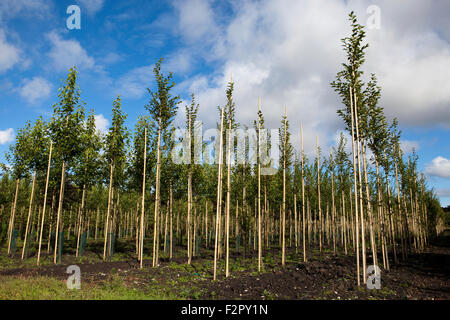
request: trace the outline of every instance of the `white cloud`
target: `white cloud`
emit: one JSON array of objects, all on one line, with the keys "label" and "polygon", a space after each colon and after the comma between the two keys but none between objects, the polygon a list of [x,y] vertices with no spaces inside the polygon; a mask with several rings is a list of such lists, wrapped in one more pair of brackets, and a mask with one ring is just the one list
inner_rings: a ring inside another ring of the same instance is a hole
[{"label": "white cloud", "polygon": [[431,163],[427,164],[426,165],[425,171],[429,176],[433,176],[438,177],[450,179],[450,159],[445,158],[440,156],[439,156],[434,159],[433,159]]},{"label": "white cloud", "polygon": [[117,79],[116,84],[116,92],[122,96],[122,97],[135,99],[143,97],[146,92],[146,88],[148,88],[152,82],[154,77],[153,69],[153,65],[135,68],[128,72],[124,75]]},{"label": "white cloud", "polygon": [[4,130],[0,130],[0,144],[6,144],[12,142],[14,139],[15,138],[14,131],[12,128],[11,128]]},{"label": "white cloud", "polygon": [[417,141],[404,140],[400,140],[400,146],[402,150],[405,154],[410,153],[412,153],[413,150],[417,151],[419,148],[419,142]]},{"label": "white cloud", "polygon": [[23,84],[20,89],[20,94],[27,102],[34,105],[37,101],[45,99],[49,97],[52,87],[51,83],[45,79],[41,77],[35,77],[33,78],[24,80]]},{"label": "white cloud", "polygon": [[24,16],[31,16],[35,17],[42,18],[49,14],[49,10],[51,5],[51,2],[44,0],[2,0],[0,3],[0,20],[5,19],[13,18],[19,15]]},{"label": "white cloud", "polygon": [[167,61],[165,61],[162,67],[164,72],[167,70],[171,72],[176,73],[184,74],[191,70],[193,57],[191,55],[187,50],[181,50],[181,51],[174,53],[176,54],[169,55]]},{"label": "white cloud", "polygon": [[74,40],[66,40],[61,38],[60,35],[55,32],[52,32],[46,35],[50,41],[52,46],[50,51],[48,54],[52,61],[54,67],[59,71],[67,71],[70,67],[76,66],[81,69],[90,69],[94,67],[95,63],[94,59],[87,54],[86,50],[82,47],[78,41]]},{"label": "white cloud", "polygon": [[[178,85],[187,92],[194,92],[200,105],[199,116],[207,126],[214,127],[218,120],[217,105],[222,105],[226,102],[225,89],[232,72],[235,82],[235,96],[237,119],[244,124],[251,125],[256,116],[258,95],[262,97],[262,108],[268,128],[278,128],[284,105],[288,107],[288,115],[296,149],[299,144],[299,125],[303,121],[305,140],[305,150],[314,155],[315,135],[319,136],[323,150],[333,143],[335,132],[344,128],[343,123],[335,111],[342,106],[340,100],[329,84],[335,77],[346,57],[341,46],[341,39],[351,33],[347,14],[354,9],[361,24],[365,24],[368,17],[366,10],[373,1],[293,0],[263,2],[250,0],[231,2],[231,11],[222,14],[220,5],[213,5],[207,0],[188,0],[175,2],[179,20],[179,32],[200,63],[213,63],[215,72],[209,75],[196,74]],[[450,85],[446,71],[450,69],[450,32],[445,29],[450,23],[443,18],[436,22],[434,17],[450,10],[450,2],[440,2],[438,13],[431,2],[412,0],[408,4],[408,20],[404,14],[404,4],[388,1],[380,1],[382,24],[380,30],[367,30],[368,40],[370,44],[364,68],[366,74],[377,73],[382,90],[381,106],[385,108],[388,119],[398,116],[401,126],[426,126],[437,125],[450,126]],[[413,141],[404,141],[404,147],[408,150],[419,146]],[[180,112],[176,122],[181,123],[184,114]],[[409,17],[410,9],[413,14],[414,20]]]},{"label": "white cloud", "polygon": [[0,73],[2,73],[12,68],[16,64],[18,63],[20,59],[19,54],[19,49],[14,46],[15,45],[10,44],[6,41],[6,37],[2,29],[0,29]]},{"label": "white cloud", "polygon": [[123,60],[123,56],[119,54],[113,52],[109,52],[108,54],[101,59],[101,62],[105,64],[114,64],[118,62]]},{"label": "white cloud", "polygon": [[437,196],[440,197],[450,197],[450,190],[449,188],[446,188],[442,189],[437,189],[436,192]]},{"label": "white cloud", "polygon": [[104,0],[76,0],[76,1],[81,7],[81,9],[82,13],[84,9],[87,11],[88,15],[94,15],[103,8]]},{"label": "white cloud", "polygon": [[21,50],[19,46],[7,42],[6,38],[6,34],[15,40],[15,42],[20,43],[20,37],[15,29],[8,27],[8,22],[13,19],[21,19],[31,21],[35,23],[40,23],[38,20],[46,19],[51,20],[53,3],[51,1],[43,0],[0,0],[0,74],[11,69],[19,64],[20,70],[25,70],[32,64],[32,60],[24,54],[29,51]]},{"label": "white cloud", "polygon": [[[340,38],[346,34],[346,9],[335,1],[290,1],[281,5],[277,2],[262,2],[243,1],[234,7],[234,15],[226,25],[216,25],[207,29],[213,31],[199,37],[198,45],[203,47],[203,42],[213,39],[213,44],[204,48],[201,57],[207,61],[214,59],[220,64],[216,73],[208,77],[204,76],[193,77],[180,84],[196,95],[200,104],[200,117],[208,127],[215,127],[218,118],[217,105],[222,105],[226,102],[225,89],[232,72],[235,83],[235,98],[238,122],[251,126],[256,118],[258,95],[262,100],[262,109],[268,129],[279,128],[284,106],[286,104],[295,148],[299,149],[299,125],[303,121],[305,151],[313,156],[315,145],[315,138],[318,134],[321,144],[332,143],[332,135],[338,128],[336,110],[338,103],[329,84],[337,71],[342,60],[338,54],[329,54],[340,50]],[[180,29],[190,30],[180,21]],[[189,7],[193,1],[186,1],[184,6]],[[190,42],[197,37],[186,36]],[[189,9],[184,13],[180,13],[181,17],[188,14]],[[185,115],[180,113],[178,121]],[[210,24],[208,19],[205,24]]]},{"label": "white cloud", "polygon": [[110,123],[109,120],[104,117],[103,114],[99,114],[94,116],[95,120],[95,124],[98,131],[103,134],[107,132]]},{"label": "white cloud", "polygon": [[203,41],[201,42],[212,40],[210,35],[214,35],[218,30],[215,21],[214,12],[211,7],[211,1],[205,0],[177,0],[173,4],[179,15],[179,32],[189,41]]}]

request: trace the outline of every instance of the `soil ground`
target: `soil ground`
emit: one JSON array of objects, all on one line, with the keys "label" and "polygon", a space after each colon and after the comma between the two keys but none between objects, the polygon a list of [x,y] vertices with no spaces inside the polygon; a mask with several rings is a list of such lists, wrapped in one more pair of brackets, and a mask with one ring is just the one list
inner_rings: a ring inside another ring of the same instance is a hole
[{"label": "soil ground", "polygon": [[[263,271],[258,274],[256,252],[245,253],[233,251],[230,256],[230,276],[225,279],[223,258],[218,265],[218,279],[213,282],[213,250],[202,249],[199,257],[194,257],[190,266],[186,264],[185,249],[177,246],[175,257],[170,261],[162,251],[159,267],[152,267],[151,250],[146,251],[143,269],[139,269],[138,263],[133,256],[133,240],[118,244],[117,252],[110,261],[101,261],[102,244],[100,240],[88,247],[83,257],[75,258],[73,248],[68,247],[60,265],[52,265],[52,256],[45,253],[42,259],[42,265],[37,268],[35,253],[31,253],[27,260],[21,260],[19,254],[11,258],[6,258],[2,250],[0,264],[0,299],[234,299],[257,300],[286,299],[405,299],[412,300],[419,299],[450,300],[450,256],[449,235],[447,234],[424,252],[410,254],[407,261],[394,264],[391,257],[390,270],[381,269],[381,289],[367,289],[366,285],[356,286],[355,256],[338,252],[336,257],[329,248],[324,248],[321,254],[316,250],[307,250],[308,261],[304,263],[300,248],[297,254],[294,247],[287,250],[287,261],[285,266],[281,268],[281,257],[279,249],[264,250]],[[69,290],[66,285],[67,267],[74,264],[79,265],[81,272],[81,290]],[[368,265],[372,261],[368,251]]]}]

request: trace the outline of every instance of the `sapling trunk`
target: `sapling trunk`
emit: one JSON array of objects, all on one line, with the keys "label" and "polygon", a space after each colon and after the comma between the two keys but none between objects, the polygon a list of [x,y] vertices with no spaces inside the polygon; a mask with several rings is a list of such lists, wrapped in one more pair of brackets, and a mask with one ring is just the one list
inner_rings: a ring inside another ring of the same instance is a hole
[{"label": "sapling trunk", "polygon": [[355,112],[354,110],[355,128],[356,136],[357,156],[358,176],[359,186],[358,184],[359,190],[359,203],[361,227],[361,244],[362,248],[363,278],[363,282],[365,285],[367,280],[366,277],[366,247],[365,228],[364,217],[362,188],[363,182],[362,180],[361,157],[362,154],[360,148],[361,142],[361,138],[359,132],[359,120],[358,105],[358,101],[357,96],[355,90],[353,92],[354,100],[353,98]]},{"label": "sapling trunk", "polygon": [[320,180],[320,160],[319,147],[318,136],[316,137],[317,153],[317,183],[318,203],[319,225],[319,249],[321,253],[322,251],[322,214],[321,207]]},{"label": "sapling trunk", "polygon": [[283,151],[283,201],[282,222],[282,266],[286,265],[285,264],[285,235],[286,223],[285,219],[286,213],[286,156],[287,134],[287,112],[286,107],[285,105],[284,126],[284,135],[283,146],[284,144]]},{"label": "sapling trunk", "polygon": [[306,231],[305,210],[305,196],[304,175],[304,163],[303,142],[303,130],[302,123],[300,127],[301,133],[301,171],[302,191],[302,214],[303,240],[303,261],[307,263],[306,250]]},{"label": "sapling trunk", "polygon": [[29,209],[26,227],[24,241],[22,251],[22,261],[24,258],[27,245],[28,237],[30,226],[30,221],[32,214],[32,208],[34,195],[36,176],[36,171],[34,171],[32,181],[32,186],[29,204]]},{"label": "sapling trunk", "polygon": [[107,207],[106,220],[104,230],[104,247],[103,260],[106,260],[106,255],[107,245],[109,234],[109,221],[111,208],[112,196],[113,177],[114,169],[114,161],[112,161],[110,165],[110,179],[109,184],[108,203]]},{"label": "sapling trunk", "polygon": [[65,165],[66,167],[65,161],[62,162],[61,179],[59,201],[57,214],[56,229],[55,241],[54,252],[54,264],[58,263],[57,262],[57,254],[58,246],[59,234],[60,220],[63,208],[62,209],[64,193],[65,173]]},{"label": "sapling trunk", "polygon": [[158,263],[158,255],[159,245],[158,247],[159,240],[158,233],[159,235],[158,224],[160,201],[160,165],[161,149],[160,151],[161,145],[161,119],[159,119],[158,130],[157,154],[156,175],[155,198],[154,223],[154,227],[153,248],[153,260],[152,264],[154,268]]},{"label": "sapling trunk", "polygon": [[16,184],[14,200],[12,208],[11,219],[10,223],[10,227],[8,245],[8,255],[10,254],[11,248],[12,237],[14,228],[14,220],[16,211],[18,195],[19,191],[20,178],[16,179]]},{"label": "sapling trunk", "polygon": [[170,192],[169,196],[170,214],[170,244],[169,255],[169,259],[172,259],[173,255],[173,189],[172,182],[170,182]]},{"label": "sapling trunk", "polygon": [[[86,196],[86,184],[83,184],[82,197],[81,207],[80,212],[80,216],[78,232],[77,239],[76,258],[79,254],[79,249],[81,233],[83,233],[85,228],[84,224],[85,198],[86,200],[85,194]],[[85,168],[85,172],[86,174],[86,170]]]},{"label": "sapling trunk", "polygon": [[[360,284],[360,271],[359,248],[359,222],[358,213],[359,215],[358,206],[358,191],[357,184],[356,161],[356,157],[354,127],[354,119],[353,98],[352,87],[349,87],[350,97],[351,121],[351,128],[352,144],[353,166],[354,189],[355,205],[355,231],[356,239],[355,237],[356,247],[357,273],[357,281],[358,287]],[[350,198],[350,202],[352,202],[351,200]]]},{"label": "sapling trunk", "polygon": [[142,269],[143,265],[143,252],[144,230],[144,226],[145,204],[145,191],[146,169],[146,165],[147,143],[147,128],[145,128],[144,133],[144,149],[143,170],[143,176],[141,203],[141,219],[140,234],[139,232],[140,237],[139,254],[140,265],[140,269]]},{"label": "sapling trunk", "polygon": [[221,209],[221,199],[222,187],[221,183],[222,179],[222,173],[223,151],[223,125],[224,107],[221,110],[221,121],[220,132],[219,155],[218,174],[217,193],[216,212],[216,216],[215,223],[216,221],[215,232],[215,242],[214,259],[214,263],[213,280],[216,280],[217,268],[218,253],[219,245],[219,239],[220,235],[219,230],[219,225]]},{"label": "sapling trunk", "polygon": [[225,227],[226,233],[226,251],[225,272],[225,276],[228,277],[229,275],[229,244],[230,222],[230,208],[231,202],[230,204],[231,190],[231,154],[232,124],[231,114],[229,114],[229,131],[227,135],[228,136],[227,151],[227,192],[226,215]]},{"label": "sapling trunk", "polygon": [[257,149],[258,173],[257,171],[258,177],[258,272],[262,271],[261,270],[262,258],[262,251],[261,226],[261,207],[260,200],[261,194],[260,196],[261,190],[261,163],[260,165],[261,157],[260,152],[261,144],[261,116],[260,118],[261,106],[260,99],[259,97],[258,104],[259,111],[258,128],[258,145]]}]

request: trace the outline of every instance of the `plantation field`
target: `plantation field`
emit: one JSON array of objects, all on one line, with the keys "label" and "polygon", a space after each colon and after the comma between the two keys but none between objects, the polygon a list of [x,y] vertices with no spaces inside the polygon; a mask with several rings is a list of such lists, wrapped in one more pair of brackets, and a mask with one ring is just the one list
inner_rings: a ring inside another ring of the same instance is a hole
[{"label": "plantation field", "polygon": [[[383,270],[381,276],[381,288],[369,290],[364,286],[358,287],[355,280],[354,256],[339,252],[335,258],[332,249],[324,247],[321,254],[318,249],[308,250],[308,262],[304,264],[300,253],[296,254],[294,248],[287,248],[286,254],[287,258],[285,267],[280,266],[281,252],[278,248],[265,251],[262,272],[257,273],[257,252],[253,251],[245,253],[234,250],[230,253],[230,277],[224,278],[224,261],[219,261],[217,281],[213,281],[213,250],[200,249],[200,257],[193,257],[190,265],[186,264],[185,248],[176,247],[174,258],[169,261],[166,254],[162,252],[159,266],[152,267],[150,243],[145,247],[143,268],[139,270],[139,264],[133,252],[133,240],[117,242],[116,254],[107,262],[102,261],[102,241],[92,242],[88,245],[84,256],[75,259],[74,241],[67,241],[61,265],[53,265],[52,255],[47,255],[44,249],[40,267],[36,267],[36,255],[32,251],[29,258],[23,261],[17,253],[14,257],[6,257],[2,251],[0,265],[0,299],[188,299],[242,299],[261,300],[284,299],[410,299],[430,299],[435,300],[450,299],[450,234],[448,230],[430,248],[419,254],[411,254],[405,263],[392,263],[389,271]],[[75,264],[81,269],[81,289],[67,289],[66,281],[69,276],[66,272],[67,266]]]},{"label": "plantation field", "polygon": [[[55,92],[53,110],[26,121],[9,140],[8,150],[0,161],[0,299],[36,299],[113,300],[117,299],[200,300],[450,300],[450,214],[442,209],[441,197],[448,189],[436,191],[433,185],[434,176],[449,178],[449,162],[436,147],[433,167],[421,163],[415,145],[404,132],[409,122],[397,118],[389,103],[382,101],[382,84],[388,93],[396,90],[375,67],[377,60],[363,68],[369,46],[364,21],[362,25],[352,10],[347,18],[351,30],[340,40],[346,59],[333,72],[318,78],[322,93],[335,91],[334,102],[326,97],[327,104],[342,121],[327,128],[328,109],[323,109],[314,121],[305,116],[315,107],[308,101],[298,101],[289,109],[285,101],[287,93],[270,100],[263,85],[254,92],[253,108],[239,99],[249,80],[226,69],[220,90],[224,91],[219,104],[203,100],[202,93],[186,92],[186,82],[175,83],[189,75],[174,76],[171,60],[161,57],[150,67],[144,67],[142,102],[130,103],[128,86],[109,92],[115,96],[111,110],[111,122],[100,124],[99,106],[80,90],[88,70],[71,63],[67,75]],[[311,97],[307,87],[294,91],[288,86],[288,93]],[[285,78],[273,73],[268,78]],[[424,159],[431,159],[432,154],[426,153]]]}]

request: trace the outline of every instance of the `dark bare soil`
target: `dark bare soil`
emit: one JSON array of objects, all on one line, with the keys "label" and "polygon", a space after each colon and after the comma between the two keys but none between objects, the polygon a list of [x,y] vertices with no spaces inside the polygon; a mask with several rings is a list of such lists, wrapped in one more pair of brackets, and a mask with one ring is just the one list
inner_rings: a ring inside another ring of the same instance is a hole
[{"label": "dark bare soil", "polygon": [[[68,278],[66,271],[68,265],[75,264],[81,268],[82,280],[94,284],[108,282],[113,275],[122,279],[125,286],[144,290],[150,286],[160,286],[171,289],[176,294],[181,285],[188,285],[198,293],[192,299],[245,299],[250,300],[273,299],[421,299],[450,300],[450,248],[433,246],[422,253],[409,255],[407,262],[395,264],[391,263],[390,271],[382,269],[381,278],[381,288],[369,290],[362,283],[359,288],[356,283],[355,257],[340,254],[336,257],[329,251],[321,253],[309,252],[310,261],[303,263],[300,255],[294,255],[294,250],[290,250],[290,257],[285,267],[281,267],[278,250],[271,250],[264,254],[272,259],[265,259],[264,272],[257,274],[255,253],[247,254],[246,258],[240,253],[233,253],[229,263],[239,261],[239,266],[231,267],[230,277],[224,278],[223,263],[218,272],[218,280],[212,282],[211,251],[205,252],[204,257],[194,259],[191,266],[186,266],[186,258],[180,257],[170,260],[162,258],[157,268],[151,268],[152,260],[145,260],[142,271],[136,260],[84,263],[77,261],[75,257],[68,255],[63,257],[63,264],[55,266],[29,267],[1,269],[0,276],[11,276],[24,278],[40,276],[46,276],[63,280]],[[372,259],[368,257],[368,265]]]},{"label": "dark bare soil", "polygon": [[354,257],[343,256],[337,257],[326,257],[321,261],[313,261],[305,263],[290,264],[283,268],[259,275],[250,275],[245,273],[234,275],[226,280],[208,285],[208,293],[201,298],[232,299],[236,298],[245,299],[446,299],[450,299],[450,250],[446,249],[432,248],[429,252],[410,256],[408,263],[391,266],[390,271],[382,270],[381,279],[381,289],[368,290],[362,285],[359,289],[356,283],[355,262]]}]

